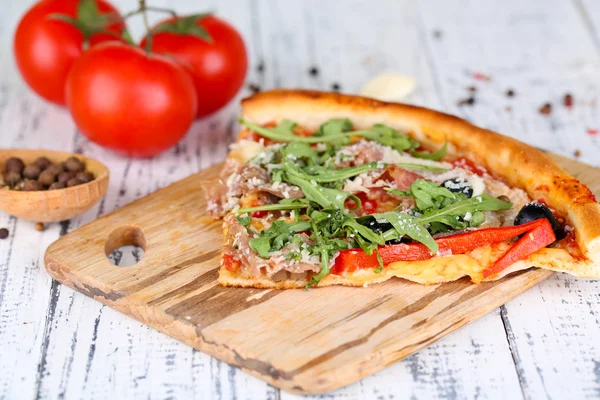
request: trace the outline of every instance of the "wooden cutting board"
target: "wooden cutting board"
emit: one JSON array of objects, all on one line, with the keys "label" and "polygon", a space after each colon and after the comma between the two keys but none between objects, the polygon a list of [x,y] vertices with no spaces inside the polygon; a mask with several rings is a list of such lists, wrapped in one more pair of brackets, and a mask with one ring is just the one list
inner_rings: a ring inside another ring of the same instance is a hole
[{"label": "wooden cutting board", "polygon": [[[46,269],[55,279],[91,297],[214,357],[241,368],[277,387],[296,393],[321,393],[341,387],[380,370],[498,307],[550,276],[552,272],[541,270],[522,271],[497,282],[474,285],[466,279],[439,285],[425,286],[397,279],[365,288],[334,287],[285,291],[219,287],[217,280],[221,242],[221,224],[206,217],[202,182],[217,175],[221,168],[219,164],[173,184],[90,223],[63,237],[49,247],[45,256]],[[553,156],[559,163],[591,188],[596,194],[600,194],[600,170],[569,159]],[[134,244],[146,249],[143,259],[133,267],[116,267],[106,258],[114,249],[126,244]]]}]

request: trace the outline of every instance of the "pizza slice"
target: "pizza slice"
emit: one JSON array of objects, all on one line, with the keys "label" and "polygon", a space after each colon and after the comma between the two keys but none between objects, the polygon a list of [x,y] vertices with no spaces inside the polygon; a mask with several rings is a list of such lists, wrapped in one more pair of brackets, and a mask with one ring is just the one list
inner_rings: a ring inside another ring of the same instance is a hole
[{"label": "pizza slice", "polygon": [[297,90],[277,90],[256,95],[243,101],[242,130],[227,159],[218,181],[207,185],[209,213],[223,218],[224,244],[219,280],[222,285],[267,288],[295,288],[334,285],[364,286],[396,277],[424,284],[436,284],[469,276],[474,283],[496,280],[512,272],[533,267],[565,272],[581,277],[600,277],[600,207],[591,191],[538,150],[509,137],[480,128],[458,118],[423,108],[339,94]]}]

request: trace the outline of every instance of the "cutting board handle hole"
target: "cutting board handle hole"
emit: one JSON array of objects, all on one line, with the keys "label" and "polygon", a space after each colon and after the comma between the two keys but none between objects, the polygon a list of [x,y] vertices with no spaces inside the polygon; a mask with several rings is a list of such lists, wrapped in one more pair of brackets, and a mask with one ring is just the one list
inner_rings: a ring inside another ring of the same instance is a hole
[{"label": "cutting board handle hole", "polygon": [[147,246],[146,238],[141,228],[131,225],[127,225],[118,228],[111,232],[108,237],[105,246],[105,252],[108,259],[116,266],[132,266],[137,264],[142,259]]}]

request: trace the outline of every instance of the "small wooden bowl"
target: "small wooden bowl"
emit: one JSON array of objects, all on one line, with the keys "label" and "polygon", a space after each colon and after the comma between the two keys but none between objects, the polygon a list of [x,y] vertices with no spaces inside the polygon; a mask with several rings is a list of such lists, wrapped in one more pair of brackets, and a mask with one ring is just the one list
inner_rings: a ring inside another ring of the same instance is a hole
[{"label": "small wooden bowl", "polygon": [[73,156],[78,158],[84,163],[86,170],[92,173],[96,179],[84,184],[63,189],[38,191],[20,191],[0,189],[0,209],[19,218],[39,222],[51,222],[67,220],[88,210],[100,200],[106,192],[109,181],[109,172],[106,166],[96,160],[72,153],[47,150],[23,149],[0,149],[0,171],[3,171],[6,160],[11,157],[17,157],[22,159],[26,165],[32,163],[39,157],[45,156],[54,163],[62,162]]}]

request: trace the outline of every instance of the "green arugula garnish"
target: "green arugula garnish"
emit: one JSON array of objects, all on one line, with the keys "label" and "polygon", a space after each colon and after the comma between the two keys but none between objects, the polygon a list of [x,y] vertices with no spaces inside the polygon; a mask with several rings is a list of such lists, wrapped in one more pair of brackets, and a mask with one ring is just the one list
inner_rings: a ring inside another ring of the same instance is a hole
[{"label": "green arugula garnish", "polygon": [[[485,194],[481,194],[468,199],[459,200],[451,204],[440,209],[433,209],[424,213],[423,215],[417,218],[419,223],[426,224],[437,222],[444,224],[456,229],[460,229],[464,227],[464,218],[467,213],[473,214],[477,212],[487,211],[506,210],[512,208],[512,203],[503,201]],[[484,222],[481,219],[479,223]],[[473,226],[469,224],[467,226]]]},{"label": "green arugula garnish", "polygon": [[446,154],[447,150],[447,143],[446,141],[442,148],[433,153],[425,152],[411,151],[411,155],[417,158],[430,160],[437,161],[441,160]]},{"label": "green arugula garnish", "polygon": [[424,244],[435,254],[438,250],[437,244],[429,232],[423,227],[422,222],[411,216],[405,213],[391,212],[385,212],[387,213],[371,214],[377,221],[382,219],[390,223],[396,231],[400,237],[406,235],[414,240]]},{"label": "green arugula garnish", "polygon": [[296,222],[289,224],[282,220],[277,220],[267,229],[260,232],[257,238],[253,238],[249,240],[249,244],[250,248],[263,258],[268,258],[270,257],[269,253],[271,252],[280,250],[292,240],[292,234],[310,229],[312,225],[308,222]]}]

